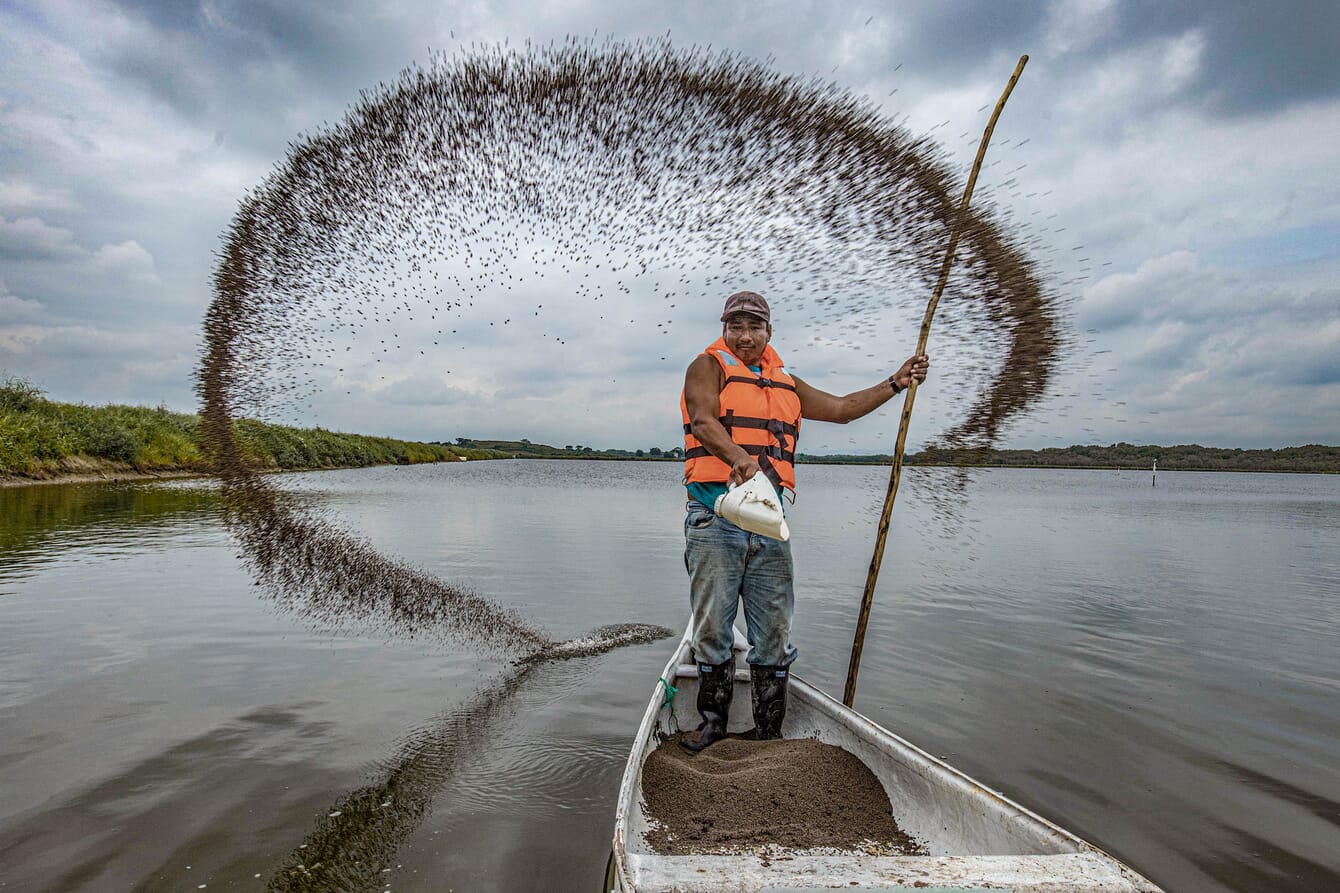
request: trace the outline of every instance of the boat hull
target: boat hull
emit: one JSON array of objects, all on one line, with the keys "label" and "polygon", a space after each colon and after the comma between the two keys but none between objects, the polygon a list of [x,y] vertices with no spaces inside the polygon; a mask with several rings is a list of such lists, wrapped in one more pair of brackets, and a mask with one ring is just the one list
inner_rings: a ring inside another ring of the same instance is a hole
[{"label": "boat hull", "polygon": [[[1018,893],[1160,893],[1160,888],[1106,853],[976,781],[792,675],[784,733],[787,738],[812,738],[846,749],[862,760],[883,784],[900,827],[926,846],[930,856],[899,856],[790,852],[782,859],[751,854],[667,856],[654,853],[642,837],[649,828],[641,792],[641,770],[647,756],[675,729],[696,727],[697,672],[685,634],[661,677],[678,692],[666,704],[666,688],[659,680],[640,725],[621,784],[607,889],[632,893],[752,893],[759,891],[858,890],[1012,890]],[[749,703],[749,674],[742,658],[746,646],[737,632],[737,702]],[[748,716],[733,717],[732,732],[751,726]]]}]

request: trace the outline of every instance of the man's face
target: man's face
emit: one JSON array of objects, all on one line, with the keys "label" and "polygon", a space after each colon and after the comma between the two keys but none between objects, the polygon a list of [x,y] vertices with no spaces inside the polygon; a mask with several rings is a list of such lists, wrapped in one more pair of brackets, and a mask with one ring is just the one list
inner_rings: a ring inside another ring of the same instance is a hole
[{"label": "man's face", "polygon": [[723,337],[727,346],[735,356],[747,365],[758,365],[771,337],[771,326],[760,318],[748,313],[737,313],[728,318],[723,327]]}]

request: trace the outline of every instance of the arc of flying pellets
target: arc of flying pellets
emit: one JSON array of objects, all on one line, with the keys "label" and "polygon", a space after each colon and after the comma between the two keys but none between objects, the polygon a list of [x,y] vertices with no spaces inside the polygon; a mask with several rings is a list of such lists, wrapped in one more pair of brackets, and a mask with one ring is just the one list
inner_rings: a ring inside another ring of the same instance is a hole
[{"label": "arc of flying pellets", "polygon": [[[926,280],[936,260],[918,246],[941,243],[954,176],[934,153],[863,101],[821,82],[788,77],[737,56],[678,50],[663,41],[595,46],[572,40],[523,50],[485,46],[367,91],[342,122],[292,142],[286,163],[241,206],[228,233],[206,324],[208,354],[198,379],[211,431],[221,437],[230,408],[275,405],[307,386],[294,365],[305,356],[296,339],[307,338],[319,354],[326,334],[309,324],[323,307],[334,320],[354,314],[378,327],[412,308],[401,291],[424,297],[425,268],[414,254],[433,242],[449,244],[457,271],[441,273],[461,290],[449,306],[456,312],[497,303],[496,284],[517,281],[518,221],[531,218],[557,237],[565,273],[592,263],[591,238],[610,239],[615,219],[631,223],[617,235],[638,261],[633,275],[660,277],[673,268],[692,269],[691,244],[721,245],[722,265],[781,289],[796,287],[804,273],[842,266],[840,258],[865,258],[863,293],[877,293],[906,278]],[[1041,275],[991,214],[973,213],[968,240],[982,270],[961,282],[961,303],[1000,325],[982,338],[1002,355],[1038,357],[1021,393],[1018,384],[994,384],[948,436],[988,440],[1043,393],[1057,361],[1058,317]],[[827,326],[864,309],[859,301],[842,297],[818,320]],[[720,195],[732,214],[703,214],[703,194]],[[349,296],[352,281],[381,276],[371,294]],[[792,218],[791,233],[769,225],[779,206]],[[610,294],[581,285],[578,295],[604,306]],[[824,281],[822,290],[836,296],[852,271]],[[666,301],[697,289],[671,292],[654,282]],[[393,268],[396,259],[408,256],[411,275]],[[425,167],[438,166],[445,176],[422,176]]]}]

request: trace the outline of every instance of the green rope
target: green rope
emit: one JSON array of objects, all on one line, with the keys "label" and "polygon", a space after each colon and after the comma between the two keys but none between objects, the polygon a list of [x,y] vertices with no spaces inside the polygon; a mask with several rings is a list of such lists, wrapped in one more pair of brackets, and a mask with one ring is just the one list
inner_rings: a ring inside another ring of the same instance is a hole
[{"label": "green rope", "polygon": [[[671,707],[673,700],[679,689],[671,684],[663,677],[659,677],[658,682],[664,687],[664,699],[661,705],[660,709]],[[675,712],[671,709],[669,715],[669,721],[668,725],[672,733],[677,733],[679,729]]]},{"label": "green rope", "polygon": [[659,677],[659,683],[665,688],[665,697],[661,707],[663,708],[670,706],[679,689],[671,684],[663,677]]}]

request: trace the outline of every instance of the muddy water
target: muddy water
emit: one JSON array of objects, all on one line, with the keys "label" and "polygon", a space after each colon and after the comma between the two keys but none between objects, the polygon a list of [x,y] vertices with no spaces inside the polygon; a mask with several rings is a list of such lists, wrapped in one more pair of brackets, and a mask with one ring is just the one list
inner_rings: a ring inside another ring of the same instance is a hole
[{"label": "muddy water", "polygon": [[[320,628],[258,596],[222,526],[220,505],[209,488],[182,483],[0,490],[0,881],[9,889],[323,889],[464,890],[596,890],[605,864],[616,787],[631,733],[670,643],[521,669],[445,644],[370,633],[354,623]],[[1340,477],[1161,473],[1157,489],[1132,472],[979,472],[955,536],[917,525],[934,486],[910,486],[899,500],[863,665],[857,705],[919,744],[1113,852],[1171,890],[1324,890],[1340,888],[1339,659],[1333,636],[1340,617]],[[562,640],[620,619],[681,626],[684,609],[679,470],[671,464],[506,462],[320,473],[283,482],[384,551],[468,584]],[[876,469],[807,467],[801,502],[790,511],[799,576],[798,671],[829,690],[839,689],[886,472]]]}]

